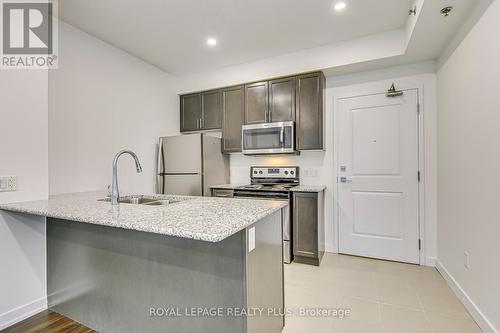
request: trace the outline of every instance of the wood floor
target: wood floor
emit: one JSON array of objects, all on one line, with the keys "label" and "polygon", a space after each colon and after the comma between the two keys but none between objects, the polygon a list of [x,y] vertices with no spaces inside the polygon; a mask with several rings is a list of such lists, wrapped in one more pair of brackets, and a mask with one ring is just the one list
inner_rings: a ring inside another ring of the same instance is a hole
[{"label": "wood floor", "polygon": [[0,331],[0,333],[98,333],[64,316],[49,310],[46,310],[6,329]]}]

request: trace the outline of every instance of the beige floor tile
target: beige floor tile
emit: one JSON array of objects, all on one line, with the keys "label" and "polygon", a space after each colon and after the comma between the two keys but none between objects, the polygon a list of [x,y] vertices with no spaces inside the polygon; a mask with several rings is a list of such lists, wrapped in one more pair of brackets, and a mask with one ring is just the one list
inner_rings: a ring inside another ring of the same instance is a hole
[{"label": "beige floor tile", "polygon": [[331,269],[335,269],[339,268],[359,271],[363,271],[372,273],[376,271],[376,261],[372,259],[350,256],[343,255],[339,255],[325,254],[322,261],[322,265],[326,270]]},{"label": "beige floor tile", "polygon": [[404,289],[413,290],[415,289],[411,281],[406,278],[399,276],[394,276],[393,274],[387,273],[383,273],[379,272],[374,274],[374,279],[378,287],[392,287],[400,289]]},{"label": "beige floor tile", "polygon": [[297,288],[293,286],[285,285],[285,306],[288,308],[313,308],[320,307],[324,308],[337,307],[339,300],[339,296],[336,294],[326,292],[321,289],[312,290],[304,288]]},{"label": "beige floor tile", "polygon": [[385,333],[434,333],[430,324],[423,310],[418,310],[381,304],[380,308],[382,325]]},{"label": "beige floor tile", "polygon": [[365,271],[358,271],[347,269],[340,269],[331,272],[332,285],[328,289],[340,295],[353,296],[367,299],[377,301],[379,300],[379,295],[376,283],[373,275]]},{"label": "beige floor tile", "polygon": [[334,320],[331,318],[321,318],[299,317],[287,317],[285,321],[285,328],[282,333],[297,333],[326,332],[324,333],[332,332],[334,328]]},{"label": "beige floor tile", "polygon": [[399,306],[402,306],[417,309],[421,309],[422,307],[417,293],[415,290],[408,288],[404,288],[385,286],[379,286],[380,301],[383,303]]},{"label": "beige floor tile", "polygon": [[342,296],[339,300],[339,307],[343,308],[350,309],[351,314],[349,318],[343,319],[340,321],[346,321],[351,320],[368,323],[379,324],[381,320],[380,311],[380,306],[378,302],[376,302],[364,299],[347,296]]},{"label": "beige floor tile", "polygon": [[419,295],[423,297],[427,296],[436,297],[446,298],[457,299],[456,295],[454,293],[444,280],[441,282],[436,281],[434,282],[426,282],[422,281],[419,283],[414,283],[413,286]]},{"label": "beige floor tile", "polygon": [[337,333],[385,333],[380,323],[369,323],[352,320],[341,319],[334,322],[334,328],[332,332]]},{"label": "beige floor tile", "polygon": [[481,333],[482,331],[474,321],[470,320],[456,318],[448,316],[441,315],[435,314],[428,314],[428,316],[435,333]]},{"label": "beige floor tile", "polygon": [[421,302],[424,309],[427,313],[434,313],[446,315],[466,319],[472,319],[468,313],[462,303],[457,299],[429,296],[423,295],[419,297]]},{"label": "beige floor tile", "polygon": [[346,333],[479,333],[480,331],[465,309],[436,269],[413,265],[340,255],[326,254],[320,267],[297,264],[285,265],[285,298],[286,306],[296,311],[300,308],[348,308],[352,312],[348,318],[321,318],[293,316],[288,318],[284,333],[316,332],[321,333],[337,332]]}]

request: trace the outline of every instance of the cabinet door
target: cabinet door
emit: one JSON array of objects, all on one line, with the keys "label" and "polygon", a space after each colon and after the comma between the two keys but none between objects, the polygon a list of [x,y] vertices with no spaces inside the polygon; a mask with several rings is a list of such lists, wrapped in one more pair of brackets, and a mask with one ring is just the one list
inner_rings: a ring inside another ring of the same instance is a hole
[{"label": "cabinet door", "polygon": [[200,125],[202,116],[202,98],[200,93],[195,94],[184,95],[179,98],[181,99],[180,104],[181,111],[180,118],[180,128],[181,132],[186,131],[194,131],[200,129]]},{"label": "cabinet door", "polygon": [[212,196],[214,197],[218,197],[233,198],[234,196],[234,192],[233,190],[225,189],[212,189]]},{"label": "cabinet door", "polygon": [[319,150],[324,149],[323,144],[323,100],[324,76],[321,72],[297,76],[296,113],[297,150]]},{"label": "cabinet door", "polygon": [[222,90],[222,111],[223,115],[222,126],[222,150],[224,153],[237,152],[242,152],[241,141],[242,136],[241,132],[244,121],[244,86],[237,86],[235,87],[227,88]]},{"label": "cabinet door", "polygon": [[319,255],[318,240],[318,197],[317,193],[305,193],[295,192],[293,195],[294,199],[293,204],[293,251],[294,255],[316,259]]},{"label": "cabinet door", "polygon": [[251,124],[264,123],[268,122],[268,83],[266,80],[265,82],[261,82],[249,84],[245,85],[245,124]]},{"label": "cabinet door", "polygon": [[202,95],[203,115],[202,118],[202,129],[220,129],[222,124],[222,111],[221,90],[217,90],[213,91],[204,92]]},{"label": "cabinet door", "polygon": [[295,121],[295,111],[296,107],[295,96],[296,92],[295,83],[295,77],[291,77],[289,78],[277,79],[269,82],[269,122]]}]

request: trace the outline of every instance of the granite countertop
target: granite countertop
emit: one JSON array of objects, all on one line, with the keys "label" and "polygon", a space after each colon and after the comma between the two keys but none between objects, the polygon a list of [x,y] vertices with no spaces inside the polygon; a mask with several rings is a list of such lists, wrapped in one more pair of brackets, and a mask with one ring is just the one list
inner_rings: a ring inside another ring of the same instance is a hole
[{"label": "granite countertop", "polygon": [[241,199],[237,200],[225,198],[178,196],[166,195],[144,195],[145,198],[169,199],[179,201],[166,206],[154,206],[127,204],[123,203],[117,206],[113,206],[108,202],[98,200],[107,197],[105,192],[85,192],[52,196],[47,200],[14,203],[0,204],[0,209],[9,211],[49,217],[120,228],[211,242],[219,242],[244,229],[285,206],[286,202],[280,201]]},{"label": "granite countertop", "polygon": [[216,185],[210,186],[210,188],[215,189],[235,189],[242,186],[249,185],[247,184],[222,184],[220,185]]},{"label": "granite countertop", "polygon": [[[291,188],[291,191],[296,192],[315,192],[315,193],[324,191],[327,187],[323,185],[300,185],[295,187]],[[216,189],[235,189],[239,187],[245,185],[249,185],[247,184],[221,184],[223,185],[218,185],[210,186],[211,188]]]},{"label": "granite countertop", "polygon": [[325,190],[326,188],[326,186],[322,185],[300,185],[295,187],[294,187],[290,190],[293,192],[321,192]]}]

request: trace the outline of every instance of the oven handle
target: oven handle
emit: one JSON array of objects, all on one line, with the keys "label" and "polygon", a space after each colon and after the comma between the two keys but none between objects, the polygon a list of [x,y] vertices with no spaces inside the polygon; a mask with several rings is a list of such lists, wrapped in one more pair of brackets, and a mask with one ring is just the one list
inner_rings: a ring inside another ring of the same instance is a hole
[{"label": "oven handle", "polygon": [[234,197],[245,198],[266,199],[288,200],[289,198],[289,194],[282,193],[264,192],[258,192],[258,193],[246,191],[235,191],[234,193]]}]

